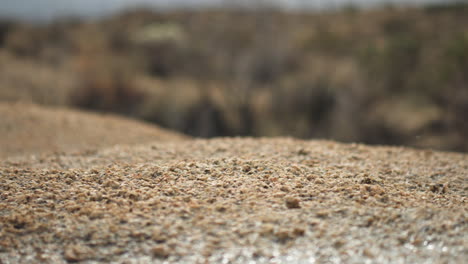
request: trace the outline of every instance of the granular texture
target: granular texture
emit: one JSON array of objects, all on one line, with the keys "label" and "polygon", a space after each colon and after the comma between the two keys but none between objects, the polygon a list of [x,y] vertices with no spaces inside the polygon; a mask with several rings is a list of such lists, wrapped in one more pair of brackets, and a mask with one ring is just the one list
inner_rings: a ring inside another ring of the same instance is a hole
[{"label": "granular texture", "polygon": [[327,141],[306,141],[287,138],[264,139],[260,138],[221,138],[209,140],[156,141],[143,145],[121,145],[88,151],[13,157],[0,162],[0,263],[62,263],[71,262],[94,263],[299,263],[463,263],[468,257],[467,230],[467,192],[468,156],[464,154],[437,152],[394,147],[373,147],[357,144],[343,144]]}]

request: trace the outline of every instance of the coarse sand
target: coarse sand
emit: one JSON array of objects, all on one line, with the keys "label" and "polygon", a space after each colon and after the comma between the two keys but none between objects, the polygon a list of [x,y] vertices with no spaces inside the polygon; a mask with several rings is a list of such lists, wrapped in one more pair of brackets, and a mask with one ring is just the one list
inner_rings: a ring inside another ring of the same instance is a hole
[{"label": "coarse sand", "polygon": [[[314,140],[307,141],[288,138],[232,138],[177,140],[160,140],[156,137],[151,143],[123,144],[87,150],[58,153],[39,153],[10,156],[0,161],[0,263],[65,263],[70,262],[93,263],[391,263],[464,263],[468,257],[467,225],[468,155],[398,147],[382,147]],[[137,134],[143,132],[126,128],[128,120],[122,120],[122,124],[108,130],[109,136],[121,129]],[[64,111],[63,118],[82,114]],[[105,118],[90,117],[91,120],[106,122]],[[64,134],[74,130],[64,126]],[[106,127],[103,123],[96,131]]]}]

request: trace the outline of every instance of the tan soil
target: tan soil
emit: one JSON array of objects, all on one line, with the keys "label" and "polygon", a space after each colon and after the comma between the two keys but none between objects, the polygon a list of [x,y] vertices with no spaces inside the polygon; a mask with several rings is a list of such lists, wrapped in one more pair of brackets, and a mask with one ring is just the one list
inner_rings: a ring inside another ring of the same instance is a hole
[{"label": "tan soil", "polygon": [[[113,262],[120,263],[248,263],[362,263],[463,263],[468,257],[466,197],[467,193],[468,155],[389,147],[372,147],[356,144],[343,144],[327,141],[305,141],[286,138],[267,139],[237,138],[221,138],[210,140],[158,141],[142,145],[120,145],[88,151],[13,157],[0,162],[0,263],[60,263],[81,261],[85,263]],[[89,122],[100,122],[101,118],[91,116]],[[110,138],[117,129],[107,129]],[[62,131],[74,131],[64,126]]]},{"label": "tan soil", "polygon": [[163,140],[179,140],[187,137],[169,131],[137,121],[127,119],[113,115],[80,112],[72,110],[57,109],[25,103],[0,103],[0,158],[24,154],[32,154],[81,150],[95,150],[101,147],[119,144],[129,144],[142,143]]}]

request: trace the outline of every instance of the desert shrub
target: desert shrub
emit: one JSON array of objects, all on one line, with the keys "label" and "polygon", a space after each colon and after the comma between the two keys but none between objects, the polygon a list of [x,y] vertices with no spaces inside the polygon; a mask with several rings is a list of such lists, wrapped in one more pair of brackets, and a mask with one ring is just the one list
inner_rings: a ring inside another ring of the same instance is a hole
[{"label": "desert shrub", "polygon": [[76,65],[70,68],[80,80],[71,101],[73,106],[102,111],[111,111],[133,116],[197,136],[234,136],[239,135],[312,137],[385,144],[403,144],[421,147],[432,146],[443,149],[468,150],[463,138],[468,131],[464,116],[467,111],[468,15],[466,5],[452,7],[432,7],[420,9],[389,8],[369,11],[348,10],[319,14],[291,13],[274,10],[228,10],[178,11],[162,13],[136,10],[95,22],[66,24],[61,22],[41,28],[21,25],[11,26],[4,40],[4,49],[31,60],[58,61],[54,67]]},{"label": "desert shrub", "polygon": [[115,112],[130,115],[134,112],[136,107],[143,100],[143,94],[136,89],[132,84],[130,80],[117,73],[108,75],[88,76],[82,77],[79,85],[71,97],[71,103],[73,106],[98,111],[111,112]]},{"label": "desert shrub", "polygon": [[444,12],[457,13],[464,14],[468,9],[468,4],[461,1],[456,0],[452,0],[447,3],[430,3],[428,4],[423,8],[425,12],[429,13],[427,14],[432,14]]},{"label": "desert shrub", "polygon": [[10,31],[13,24],[12,22],[4,21],[0,20],[0,47],[2,47],[9,31]]}]

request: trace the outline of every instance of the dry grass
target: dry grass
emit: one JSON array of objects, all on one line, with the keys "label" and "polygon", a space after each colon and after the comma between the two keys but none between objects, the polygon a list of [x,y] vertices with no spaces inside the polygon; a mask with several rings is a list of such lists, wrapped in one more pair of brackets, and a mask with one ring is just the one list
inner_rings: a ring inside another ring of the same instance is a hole
[{"label": "dry grass", "polygon": [[[133,11],[95,22],[60,22],[47,26],[11,25],[4,38],[2,49],[20,62],[8,61],[10,76],[23,76],[28,85],[6,81],[3,91],[25,86],[32,92],[25,95],[40,103],[66,102],[70,105],[99,111],[114,112],[143,119],[189,134],[202,137],[244,135],[259,136],[293,136],[303,138],[329,138],[349,142],[402,145],[460,151],[467,151],[465,136],[468,132],[468,124],[464,116],[467,110],[468,94],[466,75],[467,69],[468,43],[466,35],[468,19],[466,4],[452,7],[434,6],[429,8],[409,9],[390,8],[366,11],[349,10],[319,14],[294,14],[272,10],[264,11],[239,11],[213,10],[194,12],[153,13],[146,11]],[[51,72],[57,81],[56,86],[50,78]],[[22,66],[27,63],[42,70]],[[1,100],[11,100],[9,95],[0,97]]]}]

